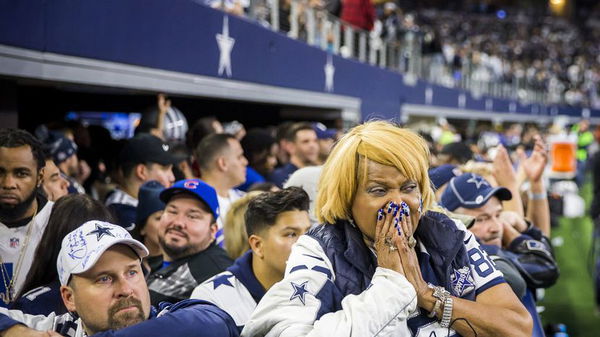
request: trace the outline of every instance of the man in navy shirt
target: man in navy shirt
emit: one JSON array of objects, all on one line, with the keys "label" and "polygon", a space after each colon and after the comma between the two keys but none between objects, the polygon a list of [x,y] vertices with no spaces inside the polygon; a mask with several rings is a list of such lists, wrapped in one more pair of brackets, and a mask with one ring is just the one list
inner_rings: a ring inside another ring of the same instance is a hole
[{"label": "man in navy shirt", "polygon": [[296,123],[287,132],[285,137],[287,141],[286,150],[290,155],[290,161],[285,165],[273,171],[267,180],[282,188],[284,184],[292,173],[298,169],[307,166],[319,164],[319,146],[317,138],[317,134],[310,123]]},{"label": "man in navy shirt", "polygon": [[61,288],[61,296],[69,313],[62,315],[37,316],[27,315],[15,310],[0,309],[0,333],[4,336],[14,336],[35,335],[36,330],[50,336],[63,335],[76,337],[91,336],[162,336],[172,333],[183,336],[238,336],[238,330],[230,316],[209,302],[186,300],[173,305],[162,303],[157,310],[150,305],[150,298],[141,267],[141,259],[149,254],[144,245],[135,239],[122,227],[93,219],[67,235],[63,240],[57,263],[57,267]]}]

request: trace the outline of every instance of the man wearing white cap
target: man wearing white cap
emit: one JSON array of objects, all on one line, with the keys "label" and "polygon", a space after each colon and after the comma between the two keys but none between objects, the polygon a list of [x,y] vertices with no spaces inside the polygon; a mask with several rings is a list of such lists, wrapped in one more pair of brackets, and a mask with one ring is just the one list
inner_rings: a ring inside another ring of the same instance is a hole
[{"label": "man wearing white cap", "polygon": [[144,245],[135,239],[122,227],[105,222],[91,220],[67,235],[63,240],[57,263],[57,267],[61,288],[61,295],[69,313],[58,316],[53,313],[48,316],[40,316],[26,315],[19,311],[0,308],[0,336],[22,336],[39,335],[54,336],[58,333],[64,336],[82,337],[87,336],[162,336],[169,334],[184,336],[238,336],[238,330],[230,316],[212,304],[203,301],[187,300],[172,305],[162,302],[158,309],[151,306],[149,293],[141,268],[141,259],[149,254]]}]

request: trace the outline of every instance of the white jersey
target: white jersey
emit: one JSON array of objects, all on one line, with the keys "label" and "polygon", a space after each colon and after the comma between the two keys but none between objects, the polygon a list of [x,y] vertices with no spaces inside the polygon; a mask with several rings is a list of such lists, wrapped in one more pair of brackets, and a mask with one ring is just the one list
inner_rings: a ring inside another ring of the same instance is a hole
[{"label": "white jersey", "polygon": [[230,208],[232,203],[244,196],[245,194],[244,192],[236,189],[230,189],[228,192],[228,197],[223,197],[217,194],[218,201],[219,205],[219,217],[217,220],[218,229],[216,235],[216,242],[219,246],[223,248],[224,242],[224,233],[223,231],[225,218]]},{"label": "white jersey", "polygon": [[242,336],[273,336],[326,336],[330,337],[339,336],[389,336],[402,337],[411,335],[407,325],[408,317],[416,311],[417,299],[415,289],[403,275],[391,270],[378,267],[373,276],[370,286],[359,294],[345,296],[341,302],[341,310],[326,313],[320,312],[322,302],[331,301],[331,298],[320,298],[322,294],[329,292],[336,278],[335,270],[319,243],[313,238],[303,234],[294,246],[288,261],[284,279],[270,288],[258,305],[242,332]]},{"label": "white jersey", "polygon": [[112,204],[122,204],[137,207],[139,202],[138,199],[135,198],[124,191],[118,188],[117,188],[111,192],[105,202],[105,206],[109,206]]},{"label": "white jersey", "polygon": [[215,276],[196,287],[192,293],[190,299],[198,299],[208,301],[214,304],[226,312],[232,317],[239,328],[243,328],[265,293],[264,289],[255,276],[252,269],[252,252],[249,251],[235,261],[235,263],[226,271]]},{"label": "white jersey", "polygon": [[[11,228],[0,222],[0,255],[2,259],[0,267],[1,274],[0,275],[0,296],[5,296],[6,292],[6,286],[12,278],[15,278],[13,297],[19,292],[25,280],[33,262],[35,252],[46,227],[54,203],[48,200],[45,205],[32,219],[27,225]],[[22,260],[17,276],[15,274],[20,254],[23,254]],[[5,301],[0,301],[0,307],[6,306]],[[29,239],[25,239],[29,230]],[[5,278],[8,272],[8,279]],[[22,247],[26,244],[26,247]]]}]

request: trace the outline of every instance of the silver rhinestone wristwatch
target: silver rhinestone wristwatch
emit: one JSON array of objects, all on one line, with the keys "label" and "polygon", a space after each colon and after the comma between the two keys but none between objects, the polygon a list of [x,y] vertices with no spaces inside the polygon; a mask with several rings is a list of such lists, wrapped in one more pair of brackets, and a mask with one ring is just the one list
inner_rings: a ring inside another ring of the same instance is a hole
[{"label": "silver rhinestone wristwatch", "polygon": [[[433,289],[433,295],[436,299],[433,310],[428,314],[428,317],[432,318],[437,315],[436,314],[437,310],[439,309],[442,304],[445,304],[447,298],[450,298],[451,294],[444,288],[440,286],[434,286],[433,284],[429,283],[428,282],[428,287],[432,289]],[[445,305],[444,308],[445,310]]]},{"label": "silver rhinestone wristwatch", "polygon": [[452,311],[453,307],[453,300],[451,296],[447,296],[444,302],[442,318],[440,324],[443,328],[449,328],[451,324]]}]

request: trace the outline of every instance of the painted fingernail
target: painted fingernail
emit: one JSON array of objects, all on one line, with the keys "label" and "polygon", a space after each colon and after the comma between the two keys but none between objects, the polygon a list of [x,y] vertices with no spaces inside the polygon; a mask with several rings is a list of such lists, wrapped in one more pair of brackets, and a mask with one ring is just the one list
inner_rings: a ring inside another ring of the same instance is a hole
[{"label": "painted fingernail", "polygon": [[394,227],[396,227],[397,229],[399,222],[399,221],[398,217],[395,217],[394,220]]},{"label": "painted fingernail", "polygon": [[396,203],[392,202],[390,202],[387,209],[387,213],[392,213],[393,210],[399,206]]},{"label": "painted fingernail", "polygon": [[396,228],[399,236],[403,235],[402,234],[401,229],[399,226],[397,227]]},{"label": "painted fingernail", "polygon": [[402,207],[402,212],[403,214],[408,216],[409,214],[410,216],[410,209],[406,203],[404,202],[402,202],[400,206]]},{"label": "painted fingernail", "polygon": [[379,209],[378,211],[377,220],[380,221],[382,220],[384,216],[384,212],[383,209]]}]

